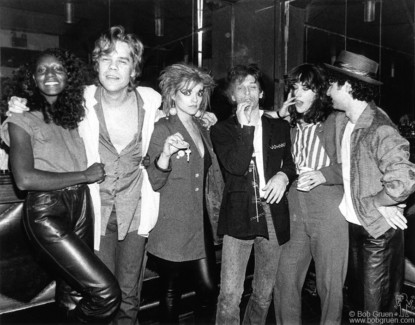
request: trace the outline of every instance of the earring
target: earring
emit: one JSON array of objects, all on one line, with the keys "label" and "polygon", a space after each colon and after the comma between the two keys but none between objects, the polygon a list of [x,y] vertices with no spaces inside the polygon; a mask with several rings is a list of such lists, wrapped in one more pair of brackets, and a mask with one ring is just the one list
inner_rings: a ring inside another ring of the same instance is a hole
[{"label": "earring", "polygon": [[200,110],[198,110],[194,116],[197,118],[201,118],[203,116],[203,112]]},{"label": "earring", "polygon": [[173,115],[172,116],[177,114],[177,110],[175,106],[175,102],[173,101],[172,100],[171,106],[169,110],[169,115]]}]

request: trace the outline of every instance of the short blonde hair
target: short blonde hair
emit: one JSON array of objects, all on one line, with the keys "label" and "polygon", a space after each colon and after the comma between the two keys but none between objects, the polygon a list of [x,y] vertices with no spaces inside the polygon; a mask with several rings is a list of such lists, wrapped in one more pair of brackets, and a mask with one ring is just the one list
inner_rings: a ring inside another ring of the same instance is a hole
[{"label": "short blonde hair", "polygon": [[183,63],[180,63],[169,66],[163,70],[160,76],[160,87],[163,99],[162,109],[167,115],[170,109],[174,104],[173,96],[180,90],[186,88],[192,88],[198,84],[203,84],[203,89],[204,89],[202,101],[199,109],[203,112],[208,108],[210,101],[210,96],[215,86],[213,78],[210,74],[195,66]]}]

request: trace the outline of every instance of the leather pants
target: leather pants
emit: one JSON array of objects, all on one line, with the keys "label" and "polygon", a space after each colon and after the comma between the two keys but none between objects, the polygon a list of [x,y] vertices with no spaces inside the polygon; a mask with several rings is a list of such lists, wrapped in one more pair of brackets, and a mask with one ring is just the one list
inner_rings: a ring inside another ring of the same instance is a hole
[{"label": "leather pants", "polygon": [[349,267],[347,281],[349,292],[349,300],[354,311],[369,311],[371,315],[376,315],[372,312],[391,312],[395,311],[396,299],[401,292],[404,274],[404,239],[402,230],[391,228],[378,238],[372,237],[362,226],[349,223],[350,248],[349,255]]},{"label": "leather pants", "polygon": [[201,259],[181,262],[174,262],[159,258],[153,255],[149,254],[151,260],[160,276],[161,284],[160,313],[162,324],[179,324],[179,310],[182,291],[182,286],[186,284],[190,279],[196,292],[197,303],[195,313],[195,324],[214,324],[217,295],[218,294],[215,268],[216,262],[212,234],[210,224],[208,224],[207,216],[204,217],[204,228],[206,257]]},{"label": "leather pants", "polygon": [[82,322],[98,322],[109,321],[111,317],[118,309],[121,298],[121,292],[116,279],[103,263],[93,252],[93,211],[88,187],[84,185],[77,185],[60,190],[44,192],[29,192],[25,204],[25,213],[23,219],[24,227],[29,238],[33,243],[35,249],[50,270],[57,275],[56,300],[59,306],[65,311],[70,319]]}]

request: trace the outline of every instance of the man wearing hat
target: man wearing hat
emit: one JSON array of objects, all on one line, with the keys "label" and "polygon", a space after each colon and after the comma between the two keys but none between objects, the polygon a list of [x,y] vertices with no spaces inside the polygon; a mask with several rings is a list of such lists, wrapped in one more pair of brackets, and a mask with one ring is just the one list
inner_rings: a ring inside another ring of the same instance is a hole
[{"label": "man wearing hat", "polygon": [[415,189],[415,165],[409,162],[409,143],[399,133],[397,128],[384,111],[377,107],[373,100],[381,83],[375,79],[378,67],[377,63],[364,56],[342,50],[334,65],[326,65],[330,74],[330,86],[327,93],[332,99],[334,108],[345,112],[345,115],[341,114],[336,122],[338,132],[337,143],[340,148],[345,193],[339,207],[349,224],[350,247],[349,268],[350,296],[356,311],[368,311],[364,314],[370,318],[383,317],[379,312],[394,311],[395,298],[400,292],[403,278],[404,254],[403,229],[407,229],[406,218],[402,215],[402,204]]}]

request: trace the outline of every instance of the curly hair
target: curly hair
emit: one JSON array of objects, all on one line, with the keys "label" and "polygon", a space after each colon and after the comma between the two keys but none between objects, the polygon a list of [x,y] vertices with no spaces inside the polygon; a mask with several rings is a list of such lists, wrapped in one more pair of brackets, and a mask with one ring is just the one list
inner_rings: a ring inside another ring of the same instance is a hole
[{"label": "curly hair", "polygon": [[135,72],[135,76],[130,78],[129,86],[128,88],[130,91],[136,88],[139,82],[138,78],[141,74],[142,57],[143,55],[144,47],[142,43],[135,34],[131,33],[126,34],[123,26],[113,26],[107,32],[103,34],[97,39],[95,43],[95,47],[92,53],[92,60],[94,64],[95,71],[98,71],[98,59],[104,55],[107,55],[114,51],[117,41],[126,43],[128,45],[131,52],[131,57],[133,60],[133,64]]},{"label": "curly hair", "polygon": [[351,86],[352,90],[351,94],[352,98],[358,100],[368,102],[375,100],[378,95],[379,87],[375,85],[373,85],[352,77],[330,69],[328,72],[328,78],[330,83],[337,82],[339,86],[343,86],[347,81]]},{"label": "curly hair", "polygon": [[168,114],[169,110],[174,104],[173,96],[180,90],[185,89],[191,89],[198,84],[203,84],[203,98],[199,110],[203,112],[208,108],[210,101],[210,96],[215,85],[213,78],[210,74],[195,66],[183,63],[178,63],[167,67],[162,71],[159,79],[160,81],[159,86],[161,90],[163,101],[162,110],[163,108],[164,113]]},{"label": "curly hair", "polygon": [[[227,88],[226,92],[229,101],[233,104],[232,96],[234,88],[237,83],[242,83],[247,76],[249,75],[253,76],[256,82],[258,83],[260,93],[264,88],[263,74],[257,65],[253,63],[248,65],[237,65],[233,67],[228,70],[227,79]],[[263,95],[259,102],[264,102],[265,95]]]},{"label": "curly hair", "polygon": [[290,123],[293,128],[301,118],[306,123],[315,123],[324,121],[332,111],[331,101],[327,94],[328,84],[325,71],[322,67],[312,64],[306,63],[296,67],[288,73],[288,86],[290,91],[293,90],[296,83],[301,83],[304,88],[311,89],[316,95],[316,96],[310,108],[305,113],[301,114],[296,111],[295,105],[291,105],[289,108],[290,117],[291,117]]},{"label": "curly hair", "polygon": [[[42,111],[46,124],[52,121],[56,124],[66,129],[75,129],[83,118],[85,116],[83,92],[85,83],[87,79],[87,73],[83,61],[67,50],[59,48],[50,48],[41,52],[34,60],[19,68],[14,74],[14,95],[27,99],[27,106],[33,111]],[[63,66],[67,75],[67,84],[65,88],[59,95],[56,101],[53,105],[49,104],[41,93],[35,82],[33,77],[40,59],[46,56],[54,56]]]}]

